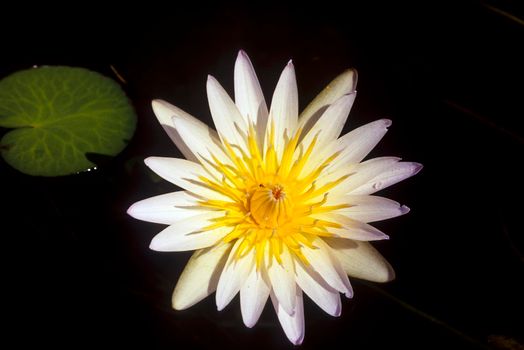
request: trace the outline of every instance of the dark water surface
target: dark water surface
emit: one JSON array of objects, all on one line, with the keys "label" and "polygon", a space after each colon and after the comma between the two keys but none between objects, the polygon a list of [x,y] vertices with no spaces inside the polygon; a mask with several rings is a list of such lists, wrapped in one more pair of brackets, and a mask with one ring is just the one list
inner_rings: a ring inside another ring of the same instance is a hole
[{"label": "dark water surface", "polygon": [[[153,176],[141,161],[148,156],[181,156],[157,122],[150,107],[151,98],[164,98],[210,124],[205,88],[206,74],[213,74],[229,92],[233,91],[233,67],[238,49],[245,49],[252,59],[268,101],[282,69],[290,57],[296,66],[301,109],[335,76],[350,66],[359,69],[358,97],[344,131],[383,117],[392,118],[393,126],[371,156],[394,155],[426,165],[421,174],[380,193],[412,208],[411,214],[376,225],[392,237],[375,245],[395,267],[398,279],[386,285],[370,284],[354,280],[355,299],[344,300],[341,318],[328,316],[306,299],[306,337],[302,349],[331,348],[338,344],[352,348],[478,349],[485,347],[504,349],[512,340],[524,344],[524,242],[522,224],[524,126],[523,122],[523,26],[475,2],[461,4],[431,1],[420,5],[350,5],[346,11],[333,4],[220,6],[173,10],[157,7],[108,14],[104,8],[78,8],[83,17],[59,15],[24,17],[24,23],[32,28],[27,34],[10,35],[15,23],[4,22],[1,29],[6,35],[0,70],[1,78],[16,70],[42,64],[83,66],[113,77],[112,66],[127,80],[124,86],[138,113],[137,133],[126,150],[114,159],[93,156],[99,164],[98,170],[62,178],[37,178],[20,174],[1,161],[4,275],[6,333],[12,335],[20,346],[52,346],[56,348],[104,347],[154,349],[219,348],[291,349],[269,304],[254,329],[244,328],[237,297],[223,312],[216,312],[213,295],[185,312],[171,310],[171,292],[190,253],[159,253],[148,250],[149,241],[164,226],[136,221],[124,214],[128,206],[138,200],[174,190],[172,185]],[[512,10],[512,2],[493,2],[494,6]]]}]

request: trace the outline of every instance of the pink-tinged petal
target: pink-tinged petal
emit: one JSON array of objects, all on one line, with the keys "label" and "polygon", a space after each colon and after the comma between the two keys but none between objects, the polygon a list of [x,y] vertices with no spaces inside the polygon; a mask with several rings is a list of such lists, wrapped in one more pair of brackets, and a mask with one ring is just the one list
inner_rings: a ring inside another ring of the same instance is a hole
[{"label": "pink-tinged petal", "polygon": [[226,264],[223,270],[218,283],[216,294],[216,301],[217,309],[220,311],[227,306],[239,291],[242,285],[247,279],[254,265],[254,250],[252,249],[243,256],[239,258],[236,258],[237,254],[237,250],[242,241],[240,238],[235,244],[230,253]]},{"label": "pink-tinged petal", "polygon": [[344,215],[354,220],[366,223],[379,221],[388,219],[403,215],[409,212],[409,208],[407,206],[401,205],[397,202],[383,197],[368,195],[343,195],[341,196],[329,198],[325,205],[348,205],[351,207],[339,209],[333,213],[335,213]]},{"label": "pink-tinged petal", "polygon": [[244,119],[240,113],[237,107],[227,93],[215,78],[209,75],[207,82],[207,92],[210,110],[215,125],[222,141],[226,141],[231,144],[235,144],[244,149],[245,149],[245,143],[243,135],[239,134],[239,130],[244,132],[248,129]]},{"label": "pink-tinged petal", "polygon": [[[386,133],[390,125],[391,127],[391,120],[387,119],[382,119],[367,124],[355,129],[336,140],[327,149],[332,150],[331,154],[339,151],[341,152],[329,169],[332,171],[339,169],[340,167],[352,164],[356,164],[362,161],[380,141]],[[326,157],[330,155],[328,153]]]},{"label": "pink-tinged petal", "polygon": [[330,315],[337,317],[340,316],[342,307],[339,292],[334,289],[327,284],[320,275],[311,268],[298,262],[295,266],[296,276],[298,286],[323,310]]},{"label": "pink-tinged petal", "polygon": [[257,322],[263,310],[270,293],[270,284],[264,266],[261,266],[258,272],[256,266],[253,266],[246,281],[245,281],[240,290],[240,297],[241,311],[244,324],[249,328],[252,328]]},{"label": "pink-tinged petal", "polygon": [[364,200],[358,202],[351,199],[356,205],[351,207],[346,210],[342,210],[342,213],[355,220],[366,223],[381,221],[396,217],[409,213],[410,209],[406,205],[401,205],[397,202],[382,197],[370,196]]},{"label": "pink-tinged petal", "polygon": [[179,191],[148,198],[135,203],[128,209],[127,213],[134,218],[140,220],[156,223],[165,224],[169,225],[181,220],[207,212],[208,210],[199,208],[195,200],[195,197],[184,191]]},{"label": "pink-tinged petal", "polygon": [[222,227],[211,230],[201,231],[214,223],[213,219],[224,216],[224,212],[209,212],[182,220],[171,225],[156,235],[150,243],[150,249],[157,251],[185,251],[206,248],[217,243],[221,239],[231,231],[232,228]]},{"label": "pink-tinged petal", "polygon": [[401,159],[397,157],[380,157],[376,158],[370,159],[362,163],[349,165],[335,172],[334,174],[341,172],[341,173],[352,174],[336,188],[341,189],[343,193],[350,194],[355,189],[365,184],[378,175],[383,172],[399,163]]},{"label": "pink-tinged petal", "polygon": [[329,238],[325,240],[333,250],[348,275],[354,277],[375,282],[387,282],[393,280],[395,276],[394,270],[382,255],[368,242],[354,241],[345,239],[333,238]]},{"label": "pink-tinged petal", "polygon": [[[352,194],[351,191],[366,183],[376,176],[378,175],[400,161],[400,158],[396,157],[380,157],[378,158],[371,159],[359,164],[350,164],[333,171],[329,170],[324,171],[316,180],[316,188],[320,188],[325,185],[344,178],[337,186],[329,190],[329,197],[337,197],[348,194]],[[323,193],[318,195],[322,200]],[[316,164],[320,163],[317,159]]]},{"label": "pink-tinged petal", "polygon": [[325,87],[306,108],[300,115],[298,126],[303,128],[303,135],[306,135],[328,107],[343,96],[355,92],[358,78],[356,70],[352,69],[349,69],[338,76]]},{"label": "pink-tinged petal", "polygon": [[235,103],[246,122],[250,122],[254,125],[257,132],[258,140],[260,149],[262,149],[264,135],[268,117],[268,111],[266,103],[258,80],[255,71],[249,58],[245,52],[240,50],[235,64],[234,75]]},{"label": "pink-tinged petal", "polygon": [[305,333],[305,325],[303,305],[303,300],[302,291],[300,288],[296,288],[296,302],[295,300],[296,307],[293,315],[289,315],[279,303],[277,298],[273,292],[270,294],[273,305],[281,325],[288,339],[295,345],[300,345],[303,341]]},{"label": "pink-tinged petal", "polygon": [[[274,145],[278,155],[281,156],[285,145],[285,135],[289,140],[293,135],[297,127],[298,113],[298,93],[294,67],[291,60],[284,69],[277,84],[273,95],[266,134],[268,136],[272,126],[275,132]],[[266,137],[266,148],[268,141]]]},{"label": "pink-tinged petal", "polygon": [[410,162],[399,162],[385,169],[362,185],[347,192],[354,195],[366,195],[371,194],[397,183],[418,173],[423,167],[420,163]]},{"label": "pink-tinged petal", "polygon": [[192,256],[185,267],[177,283],[172,296],[172,305],[174,309],[179,310],[187,309],[200,301],[215,291],[217,286],[220,274],[226,262],[232,244],[225,244],[196,251]]}]

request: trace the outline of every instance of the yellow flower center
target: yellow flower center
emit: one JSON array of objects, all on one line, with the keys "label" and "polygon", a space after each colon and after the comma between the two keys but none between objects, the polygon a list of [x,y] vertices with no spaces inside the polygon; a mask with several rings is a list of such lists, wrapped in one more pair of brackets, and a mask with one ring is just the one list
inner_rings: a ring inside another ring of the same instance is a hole
[{"label": "yellow flower center", "polygon": [[327,228],[333,227],[340,228],[338,223],[315,219],[311,214],[333,211],[350,205],[326,205],[329,191],[345,179],[347,175],[317,187],[316,181],[324,170],[339,154],[334,153],[309,172],[304,170],[318,139],[314,137],[309,145],[298,145],[301,133],[300,128],[291,139],[287,139],[282,153],[279,157],[273,143],[275,139],[272,125],[266,143],[265,152],[261,152],[256,140],[256,133],[252,125],[247,135],[247,150],[223,140],[225,151],[232,164],[225,164],[216,158],[203,160],[223,176],[221,180],[215,180],[211,177],[200,177],[202,184],[229,198],[229,200],[201,200],[199,206],[226,211],[225,215],[214,220],[204,231],[228,226],[232,230],[221,240],[226,243],[241,240],[236,253],[238,258],[255,249],[257,266],[261,265],[267,252],[280,263],[284,246],[304,262],[308,263],[300,250],[304,245],[314,249],[313,241],[318,237],[332,236]]},{"label": "yellow flower center", "polygon": [[289,195],[285,191],[283,186],[279,184],[269,185],[260,184],[253,194],[251,196],[249,203],[249,210],[252,217],[259,226],[263,228],[277,228],[289,221],[292,216],[293,202]]}]

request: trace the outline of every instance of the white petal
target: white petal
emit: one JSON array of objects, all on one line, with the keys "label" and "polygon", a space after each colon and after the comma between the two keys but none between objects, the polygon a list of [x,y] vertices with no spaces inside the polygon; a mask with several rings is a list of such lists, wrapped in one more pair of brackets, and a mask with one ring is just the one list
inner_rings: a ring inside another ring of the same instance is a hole
[{"label": "white petal", "polygon": [[358,163],[362,161],[378,143],[386,133],[388,129],[387,128],[391,125],[391,121],[387,119],[382,119],[367,124],[355,129],[336,140],[334,145],[330,147],[335,150],[333,152],[341,151],[341,153],[333,163],[332,170],[338,169],[342,165]]},{"label": "white petal", "polygon": [[[347,177],[343,181],[329,191],[329,197],[337,197],[348,194],[352,194],[351,191],[366,183],[379,174],[400,161],[400,158],[394,157],[381,157],[377,158],[371,159],[359,164],[350,164],[343,166],[338,169],[333,171],[327,170],[323,172],[316,180],[316,188],[319,188],[328,183],[338,180],[343,177]],[[321,161],[313,159],[310,165],[315,169]],[[318,196],[322,199],[323,193]]]},{"label": "white petal", "polygon": [[207,210],[199,209],[195,201],[195,197],[184,191],[179,191],[156,196],[145,199],[135,203],[128,209],[127,213],[136,219],[151,222],[169,225],[186,218],[207,212]]},{"label": "white petal", "polygon": [[324,146],[337,139],[341,132],[344,126],[356,96],[356,92],[343,96],[329,106],[319,119],[313,126],[303,140],[304,147],[307,148],[316,135],[318,134],[317,142],[315,146],[317,150],[323,150]]},{"label": "white petal", "polygon": [[344,188],[346,193],[351,193],[355,189],[365,184],[375,177],[389,168],[399,163],[401,159],[397,157],[380,157],[371,159],[359,164],[346,166],[347,167],[339,170],[345,173],[351,173],[352,175],[342,183],[345,186],[338,186]]},{"label": "white petal", "polygon": [[177,283],[172,296],[172,305],[175,310],[183,310],[188,308],[197,303],[215,291],[217,286],[219,277],[226,260],[232,244],[225,244],[214,247],[212,247],[196,251],[191,257],[184,269]]},{"label": "white petal", "polygon": [[221,148],[221,144],[217,132],[210,128],[204,123],[180,109],[162,100],[154,100],[152,103],[153,109],[158,119],[170,137],[188,160],[197,161],[199,155],[211,160],[211,153],[223,162],[227,162],[227,158]]},{"label": "white petal", "polygon": [[240,300],[242,317],[245,325],[250,328],[256,324],[263,310],[270,292],[269,282],[264,267],[261,267],[259,272],[254,265],[247,279],[240,289]]},{"label": "white petal", "polygon": [[267,127],[266,135],[268,135],[272,125],[274,127],[275,136],[274,145],[278,156],[280,157],[285,146],[284,139],[285,134],[288,138],[292,137],[296,129],[298,117],[298,93],[294,67],[291,60],[284,69],[278,82],[273,95],[269,117],[269,123]]},{"label": "white petal", "polygon": [[239,291],[242,285],[248,277],[251,270],[254,265],[254,249],[252,249],[245,255],[239,259],[235,259],[236,251],[242,241],[240,238],[235,244],[229,255],[229,257],[218,283],[216,295],[216,299],[217,309],[220,311],[225,308]]},{"label": "white petal", "polygon": [[229,200],[229,198],[211,189],[204,185],[199,177],[210,177],[202,165],[184,159],[161,157],[149,157],[144,160],[145,164],[150,168],[158,175],[168,181],[188,191],[205,198],[211,198],[225,200]]},{"label": "white petal", "polygon": [[332,205],[345,204],[352,205],[348,208],[344,208],[336,211],[336,213],[345,215],[354,220],[366,223],[379,221],[403,215],[409,212],[409,208],[406,206],[402,206],[397,202],[383,197],[364,195],[345,195],[333,199],[329,199],[326,205]]},{"label": "white petal", "polygon": [[209,75],[207,82],[207,92],[210,109],[215,126],[223,142],[225,140],[231,144],[235,144],[244,149],[245,147],[245,141],[241,134],[239,134],[239,130],[245,131],[247,128],[245,121],[238,109],[227,93],[214,77]]},{"label": "white petal", "polygon": [[300,262],[295,264],[296,278],[298,286],[321,308],[327,313],[333,316],[340,316],[342,307],[339,292],[335,290],[326,283],[319,274],[308,267],[303,266]]},{"label": "white petal", "polygon": [[347,274],[353,277],[359,278],[375,282],[387,282],[392,280],[396,277],[393,268],[371,244],[367,242],[354,241],[345,239],[330,238],[325,241],[332,247],[335,254],[338,258]]},{"label": "white petal", "polygon": [[225,164],[229,163],[229,158],[224,153],[221,147],[221,142],[216,132],[200,121],[194,118],[190,118],[182,116],[175,115],[172,120],[172,123],[178,132],[184,142],[195,156],[204,158],[208,160],[212,160],[212,155]]},{"label": "white petal", "polygon": [[224,212],[208,212],[179,221],[168,227],[156,235],[150,243],[150,249],[157,251],[185,251],[205,248],[215,244],[222,238],[230,232],[232,228],[222,227],[207,231],[201,232],[202,229],[212,224],[211,219],[224,216]]},{"label": "white petal", "polygon": [[187,119],[195,120],[199,123],[203,124],[189,114],[163,100],[152,100],[152,106],[153,110],[158,120],[168,135],[185,157],[190,160],[196,161],[197,159],[190,146],[186,144],[182,137],[173,124],[172,119],[175,116]]},{"label": "white petal", "polygon": [[259,146],[261,148],[268,117],[268,110],[260,85],[253,67],[249,58],[245,52],[240,49],[235,65],[234,76],[235,102],[240,112],[246,120],[251,122],[256,126],[257,134],[259,137]]},{"label": "white petal", "polygon": [[300,345],[303,341],[305,333],[305,325],[304,318],[303,301],[302,292],[300,288],[296,288],[296,306],[294,315],[289,315],[282,307],[279,303],[277,298],[273,292],[271,292],[271,299],[281,325],[286,335],[291,342],[295,345]]},{"label": "white petal", "polygon": [[326,213],[313,214],[313,217],[323,220],[337,223],[343,226],[342,228],[328,228],[329,232],[336,235],[338,237],[356,240],[368,241],[377,240],[389,239],[389,236],[372,226],[356,220],[352,219],[341,212],[330,212]]},{"label": "white petal", "polygon": [[330,250],[332,250],[322,239],[318,238],[313,241],[313,244],[318,248],[312,249],[304,246],[302,249],[303,254],[311,265],[312,269],[318,273],[331,287],[345,294],[348,298],[353,296],[353,291],[346,273],[343,270],[340,263]]},{"label": "white petal", "polygon": [[367,182],[356,188],[352,189],[347,192],[356,195],[364,195],[371,194],[397,183],[418,173],[423,167],[421,164],[413,162],[399,162],[381,171],[375,176],[370,178]]},{"label": "white petal", "polygon": [[357,84],[357,70],[349,69],[338,76],[325,87],[306,108],[300,115],[299,126],[303,128],[303,134],[305,135],[317,121],[329,106],[344,95],[354,92]]},{"label": "white petal", "polygon": [[268,274],[273,291],[281,306],[288,314],[292,315],[295,311],[295,291],[296,285],[294,268],[294,264],[290,254],[286,246],[283,246],[282,254],[280,255],[282,262],[281,266],[274,256],[268,269]]}]

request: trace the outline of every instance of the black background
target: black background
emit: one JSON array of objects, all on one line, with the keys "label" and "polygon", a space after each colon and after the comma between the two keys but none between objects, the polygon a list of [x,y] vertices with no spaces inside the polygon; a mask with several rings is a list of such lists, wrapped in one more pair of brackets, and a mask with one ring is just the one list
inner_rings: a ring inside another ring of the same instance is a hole
[{"label": "black background", "polygon": [[326,348],[341,345],[351,348],[507,348],[513,341],[524,345],[524,240],[522,236],[523,161],[523,25],[492,10],[490,4],[521,17],[514,2],[376,2],[336,4],[328,1],[311,4],[233,3],[180,5],[145,3],[114,8],[88,3],[57,7],[47,4],[21,6],[3,11],[0,77],[34,65],[71,65],[89,68],[115,78],[111,65],[127,80],[123,85],[138,113],[137,132],[126,150],[114,159],[92,156],[99,165],[98,170],[60,178],[36,178],[21,174],[1,161],[3,261],[4,331],[18,346],[52,346],[56,348],[98,348],[102,347],[156,349],[197,348],[291,348],[269,304],[255,329],[243,327],[237,298],[223,312],[217,313],[213,296],[185,311],[172,311],[170,305],[171,292],[190,253],[159,253],[148,250],[149,241],[163,226],[135,221],[124,213],[134,201],[174,190],[170,184],[153,176],[141,161],[148,156],[181,156],[156,121],[149,104],[153,98],[162,98],[211,123],[205,93],[206,74],[212,74],[232,93],[233,67],[238,49],[245,49],[253,61],[268,102],[283,66],[292,57],[296,68],[301,109],[335,76],[350,66],[359,69],[358,97],[344,131],[383,117],[392,118],[393,126],[371,156],[394,155],[425,164],[422,173],[381,193],[412,208],[411,214],[376,225],[392,237],[375,245],[390,261],[397,271],[396,281],[383,285],[354,281],[355,299],[344,300],[342,317],[336,319],[322,313],[310,300],[306,301],[306,336],[303,349]]}]

